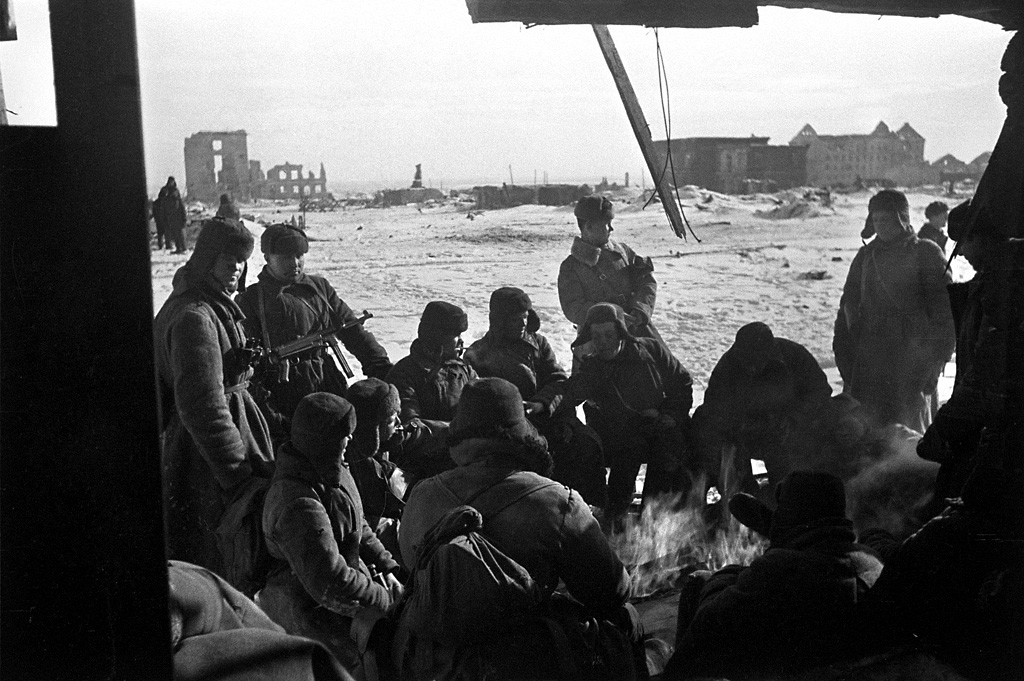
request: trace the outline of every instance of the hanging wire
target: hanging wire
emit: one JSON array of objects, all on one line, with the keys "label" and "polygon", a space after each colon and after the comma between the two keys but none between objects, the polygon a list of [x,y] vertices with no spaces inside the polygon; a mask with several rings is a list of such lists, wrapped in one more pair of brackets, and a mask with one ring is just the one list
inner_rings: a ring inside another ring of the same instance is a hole
[{"label": "hanging wire", "polygon": [[[678,186],[675,174],[675,165],[672,157],[671,136],[671,109],[669,87],[667,73],[660,43],[659,30],[654,28],[660,103],[666,138],[666,148],[665,161],[659,175],[655,180],[655,187],[659,186],[667,170],[671,169],[673,188]],[[685,226],[697,242],[702,243],[694,231],[683,209],[683,205],[677,191],[674,191],[672,200],[676,202]],[[644,209],[653,201],[654,193],[645,203]],[[685,231],[681,236],[685,237]]]}]

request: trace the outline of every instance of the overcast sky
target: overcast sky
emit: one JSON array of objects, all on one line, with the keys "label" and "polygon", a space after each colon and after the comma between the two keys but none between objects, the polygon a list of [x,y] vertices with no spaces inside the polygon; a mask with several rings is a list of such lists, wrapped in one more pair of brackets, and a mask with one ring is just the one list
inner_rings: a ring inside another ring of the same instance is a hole
[{"label": "overcast sky", "polygon": [[[378,186],[406,186],[417,162],[423,164],[425,182],[434,186],[509,181],[529,183],[547,173],[549,181],[621,181],[626,171],[639,183],[643,161],[614,84],[589,26],[523,28],[521,24],[472,24],[463,0],[380,0],[376,2],[233,0],[215,2],[144,0],[136,6],[148,184],[153,192],[169,174],[184,177],[183,139],[200,130],[247,130],[249,158],[261,160],[264,169],[288,160],[316,171],[324,162],[330,184],[361,181]],[[744,29],[662,29],[659,34],[667,71],[672,137],[769,135],[772,144],[785,144],[808,122],[821,134],[869,133],[880,120],[895,129],[907,121],[926,138],[925,157],[930,161],[950,152],[966,162],[993,147],[1006,113],[997,93],[999,62],[1011,34],[994,25],[958,17],[915,19],[762,8],[759,27]],[[0,69],[12,123],[53,123],[52,81],[44,0],[13,0],[20,41],[0,44]],[[664,139],[653,28],[612,26],[611,31],[656,139]]]}]

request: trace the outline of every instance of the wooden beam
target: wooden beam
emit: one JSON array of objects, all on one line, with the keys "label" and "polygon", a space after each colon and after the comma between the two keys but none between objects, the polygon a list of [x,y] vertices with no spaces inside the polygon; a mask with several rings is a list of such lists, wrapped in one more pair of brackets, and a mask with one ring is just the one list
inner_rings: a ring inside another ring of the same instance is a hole
[{"label": "wooden beam", "polygon": [[625,108],[627,116],[635,134],[651,176],[655,183],[663,207],[669,219],[672,228],[677,237],[685,238],[683,219],[675,196],[674,189],[665,178],[664,161],[660,163],[654,148],[650,129],[622,63],[607,26],[595,23],[592,27]]}]

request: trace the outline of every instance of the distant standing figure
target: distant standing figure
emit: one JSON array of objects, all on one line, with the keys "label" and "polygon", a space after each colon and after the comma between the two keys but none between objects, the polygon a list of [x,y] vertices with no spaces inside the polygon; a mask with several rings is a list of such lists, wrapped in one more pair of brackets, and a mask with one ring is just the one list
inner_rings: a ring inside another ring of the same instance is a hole
[{"label": "distant standing figure", "polygon": [[165,240],[168,251],[172,249],[170,239],[165,239],[166,231],[166,224],[163,216],[159,209],[159,198],[151,200],[147,199],[147,209],[148,217],[152,218],[154,222],[156,230],[157,250],[162,250],[165,246]]},{"label": "distant standing figure", "polygon": [[181,254],[186,252],[184,234],[184,230],[187,220],[185,205],[177,188],[175,179],[172,175],[160,191],[157,198],[154,202],[154,217],[157,223],[158,236],[161,230],[161,222],[168,247],[173,243],[176,253]]},{"label": "distant standing figure", "polygon": [[945,203],[940,201],[936,201],[929,204],[925,210],[925,216],[927,221],[920,229],[917,236],[921,239],[928,239],[937,243],[944,252],[949,238],[945,232],[949,213],[949,206]]},{"label": "distant standing figure", "polygon": [[955,341],[952,314],[946,288],[950,280],[942,251],[933,241],[918,239],[909,222],[909,204],[904,194],[894,190],[882,190],[869,201],[869,217],[877,237],[860,249],[852,262],[844,288],[834,329],[833,347],[837,366],[844,381],[844,390],[863,404],[880,424],[896,422],[923,433],[931,421],[931,394],[935,392],[940,371],[951,355]]},{"label": "distant standing figure", "polygon": [[660,338],[651,320],[655,304],[657,284],[653,276],[653,265],[650,257],[640,257],[627,245],[610,238],[614,210],[611,202],[607,197],[592,195],[581,198],[574,209],[581,235],[573,240],[570,255],[561,263],[557,283],[560,304],[566,317],[578,327],[582,326],[591,307],[598,303],[612,303],[622,308],[627,315],[626,322],[630,333],[634,336]]},{"label": "distant standing figure", "polygon": [[241,218],[240,212],[229,195],[225,193],[220,196],[220,203],[216,213],[216,217],[232,218],[239,221]]}]

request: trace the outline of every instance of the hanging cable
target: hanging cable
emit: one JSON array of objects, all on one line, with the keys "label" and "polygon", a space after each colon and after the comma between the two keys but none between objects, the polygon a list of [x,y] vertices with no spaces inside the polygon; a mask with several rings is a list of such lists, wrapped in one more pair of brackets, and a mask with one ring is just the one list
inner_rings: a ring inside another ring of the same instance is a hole
[{"label": "hanging cable", "polygon": [[[671,169],[672,182],[674,190],[672,199],[677,205],[686,227],[697,242],[702,243],[694,231],[683,209],[683,205],[677,191],[678,185],[675,174],[675,165],[672,157],[671,138],[671,101],[667,73],[660,41],[659,30],[654,28],[660,103],[666,139],[666,149],[665,160],[659,176],[656,180],[656,187],[659,186],[666,172]],[[652,202],[654,194],[645,203],[644,208]]]}]

